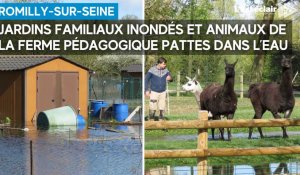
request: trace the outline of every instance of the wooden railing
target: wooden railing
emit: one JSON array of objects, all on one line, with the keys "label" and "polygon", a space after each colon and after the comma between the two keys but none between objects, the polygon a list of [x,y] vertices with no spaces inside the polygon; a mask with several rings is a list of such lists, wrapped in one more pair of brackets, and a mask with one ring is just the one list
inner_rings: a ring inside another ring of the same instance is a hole
[{"label": "wooden railing", "polygon": [[199,120],[179,121],[145,121],[145,130],[174,129],[198,129],[198,140],[197,149],[175,150],[145,150],[144,154],[145,159],[172,158],[197,158],[198,160],[197,167],[199,175],[207,175],[207,157],[234,156],[247,156],[264,155],[287,154],[300,154],[300,146],[280,147],[269,147],[247,148],[208,148],[208,138],[207,129],[214,128],[238,128],[261,127],[271,127],[294,126],[300,126],[300,119],[274,119],[268,120],[264,119],[244,120],[220,120],[208,121],[208,115],[207,111],[199,111]]}]

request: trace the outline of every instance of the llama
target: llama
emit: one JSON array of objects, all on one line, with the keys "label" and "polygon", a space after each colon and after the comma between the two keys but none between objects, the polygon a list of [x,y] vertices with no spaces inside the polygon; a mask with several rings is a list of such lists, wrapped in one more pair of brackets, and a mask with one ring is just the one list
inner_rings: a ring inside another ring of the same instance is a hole
[{"label": "llama", "polygon": [[[184,91],[191,92],[194,94],[196,101],[198,105],[198,108],[201,109],[200,106],[200,96],[203,89],[202,88],[200,84],[196,79],[196,76],[192,79],[186,76],[186,77],[188,80],[188,82],[183,85],[182,88]],[[208,110],[208,120],[211,120],[212,119],[212,115]]]},{"label": "llama", "polygon": [[[186,77],[188,80],[188,82],[183,85],[182,88],[184,91],[191,92],[194,94],[196,101],[198,105],[199,109],[201,109],[200,106],[200,95],[203,89],[202,88],[200,84],[196,79],[196,76],[192,79],[186,76]],[[208,117],[209,119],[213,116],[212,115],[208,110]]]},{"label": "llama", "polygon": [[[235,66],[238,60],[236,60],[236,62],[232,64],[228,64],[226,58],[225,60],[225,73],[226,77],[225,80],[224,85],[212,84],[206,87],[202,92],[200,96],[200,105],[202,110],[206,110],[211,112],[213,121],[214,120],[220,120],[222,115],[228,119],[233,119],[237,106],[237,97],[234,91]],[[228,135],[228,140],[231,140],[231,129],[229,128],[227,129]],[[224,129],[220,128],[221,135],[221,139],[225,140],[224,139]],[[212,127],[212,137],[214,140],[214,130]]]},{"label": "llama", "polygon": [[[258,83],[250,85],[249,90],[249,97],[251,101],[253,107],[255,111],[254,119],[261,119],[266,110],[270,111],[275,119],[278,119],[282,117],[277,113],[284,113],[284,118],[289,118],[294,108],[295,100],[293,93],[292,84],[292,77],[293,79],[292,72],[293,74],[292,67],[292,60],[294,57],[290,58],[282,57],[281,63],[282,71],[282,75],[280,84],[274,82],[268,83]],[[283,138],[287,138],[288,136],[286,132],[286,128],[282,126],[283,134]],[[253,130],[253,128],[249,128],[249,134],[248,138],[251,139]],[[260,127],[257,128],[262,139],[264,137],[262,131]]]}]

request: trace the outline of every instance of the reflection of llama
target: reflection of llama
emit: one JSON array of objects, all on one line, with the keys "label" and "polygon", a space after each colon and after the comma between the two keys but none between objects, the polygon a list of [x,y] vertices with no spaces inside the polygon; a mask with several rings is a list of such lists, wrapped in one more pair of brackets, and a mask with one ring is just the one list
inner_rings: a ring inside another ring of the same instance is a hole
[{"label": "reflection of llama", "polygon": [[207,174],[216,175],[229,175],[234,174],[234,166],[229,164],[225,165],[215,165],[211,166],[211,170],[209,166],[209,173]]},{"label": "reflection of llama", "polygon": [[270,169],[268,164],[266,165],[259,165],[253,166],[255,173],[255,175],[270,175],[271,173]]},{"label": "reflection of llama", "polygon": [[289,172],[288,167],[286,163],[280,163],[279,165],[274,172],[274,175],[281,174],[282,174],[282,170],[283,172],[283,174],[289,174]]},{"label": "reflection of llama", "polygon": [[[278,119],[282,117],[277,113],[284,113],[284,118],[289,118],[294,108],[295,100],[293,93],[292,84],[292,62],[293,56],[291,59],[284,56],[281,62],[282,72],[282,76],[280,84],[274,82],[270,83],[258,83],[250,85],[249,90],[249,97],[254,108],[255,112],[254,119],[261,119],[266,110],[268,110],[272,113],[274,118]],[[288,137],[285,127],[282,127],[283,133],[283,137],[286,138]],[[253,128],[249,128],[249,139],[251,139]],[[258,128],[261,138],[263,138],[263,134],[261,128],[259,126]]]},{"label": "reflection of llama", "polygon": [[[224,85],[212,84],[206,87],[202,92],[200,96],[200,105],[202,110],[206,110],[211,112],[213,117],[212,116],[213,120],[219,120],[221,119],[221,115],[225,116],[228,119],[233,119],[237,106],[237,97],[234,91],[234,85],[235,71],[234,69],[237,62],[237,61],[233,64],[228,64],[225,58],[225,73],[226,77],[225,80]],[[228,135],[228,140],[231,140],[231,129],[229,128],[227,129]],[[224,129],[220,127],[221,134],[221,138],[224,139]],[[212,127],[212,137],[214,140],[214,130]]]},{"label": "reflection of llama", "polygon": [[277,168],[276,168],[274,172],[272,172],[270,165],[266,164],[268,165],[261,165],[253,166],[254,170],[256,175],[268,175],[272,174],[277,175],[281,175],[282,173],[285,174],[289,174],[289,171],[286,163],[280,163]]}]

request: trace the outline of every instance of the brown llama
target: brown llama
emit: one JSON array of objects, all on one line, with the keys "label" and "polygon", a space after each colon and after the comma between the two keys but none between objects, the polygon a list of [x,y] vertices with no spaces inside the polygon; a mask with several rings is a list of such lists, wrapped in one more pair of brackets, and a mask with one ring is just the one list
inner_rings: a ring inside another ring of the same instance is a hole
[{"label": "brown llama", "polygon": [[[228,64],[226,58],[225,60],[225,73],[226,77],[225,80],[224,85],[212,84],[205,88],[202,92],[200,96],[200,100],[201,110],[206,110],[211,112],[213,121],[214,120],[220,120],[222,115],[228,119],[233,119],[237,106],[237,97],[234,91],[234,85],[235,71],[234,69],[237,62],[237,61],[233,64]],[[228,140],[231,140],[231,129],[229,128],[227,129],[228,133]],[[221,135],[221,139],[225,140],[224,139],[224,129],[220,128]],[[214,140],[214,128],[212,128],[212,137]]]},{"label": "brown llama", "polygon": [[[294,108],[295,100],[293,93],[292,84],[293,73],[292,68],[292,60],[294,57],[290,58],[282,57],[281,63],[282,71],[282,75],[280,84],[275,82],[267,83],[258,83],[250,85],[249,90],[249,97],[255,111],[254,119],[261,119],[266,110],[270,111],[275,119],[278,119],[282,117],[277,113],[284,113],[284,118],[289,118]],[[286,128],[282,126],[283,134],[283,138],[287,138],[288,136],[286,132]],[[253,130],[253,128],[249,128],[249,134],[248,138],[251,139]],[[261,127],[257,127],[262,139],[264,137],[262,132]]]}]

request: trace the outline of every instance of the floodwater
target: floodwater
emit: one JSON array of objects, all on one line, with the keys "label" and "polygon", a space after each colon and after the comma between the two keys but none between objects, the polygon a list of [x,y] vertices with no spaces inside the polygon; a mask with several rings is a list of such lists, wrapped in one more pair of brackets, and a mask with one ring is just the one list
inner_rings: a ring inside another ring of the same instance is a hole
[{"label": "floodwater", "polygon": [[[295,175],[300,173],[300,163],[298,162],[289,162],[287,163],[274,163],[263,165],[254,166],[250,165],[224,165],[208,166],[208,175],[282,175]],[[166,166],[168,167],[161,168],[157,168],[146,171],[145,175],[162,175],[166,174],[171,175],[190,175],[197,174],[197,168],[196,166],[192,167],[188,166],[180,166],[174,167]]]},{"label": "floodwater", "polygon": [[[64,127],[56,128],[51,128],[47,130],[37,130],[31,127],[28,132],[17,130],[0,130],[0,174],[14,174],[23,175],[31,174],[31,170],[34,174],[53,174],[68,175],[72,174],[93,175],[115,175],[124,174],[129,175],[142,174],[142,151],[143,147],[141,139],[142,131],[141,126],[118,126],[111,128],[107,126],[97,125],[95,129],[85,129]],[[32,139],[32,169],[31,169],[30,142]],[[121,132],[112,132],[114,131],[123,131]]]}]

